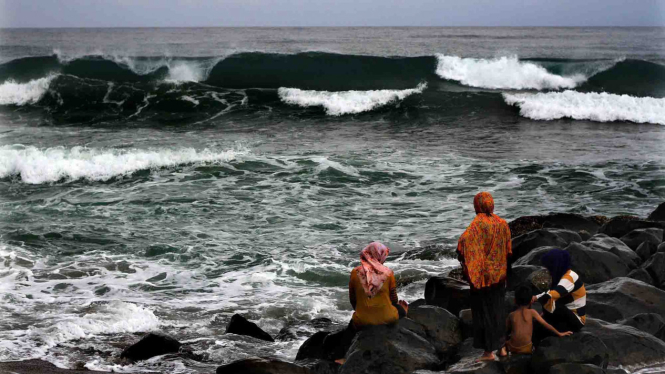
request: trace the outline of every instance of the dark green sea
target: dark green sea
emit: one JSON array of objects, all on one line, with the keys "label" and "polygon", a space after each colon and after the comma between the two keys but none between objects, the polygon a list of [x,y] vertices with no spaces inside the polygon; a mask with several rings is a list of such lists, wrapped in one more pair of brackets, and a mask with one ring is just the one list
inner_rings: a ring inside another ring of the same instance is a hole
[{"label": "dark green sea", "polygon": [[[255,355],[274,355],[292,360],[309,333],[303,323],[322,316],[344,325],[352,315],[347,292],[348,275],[364,245],[376,239],[392,249],[388,263],[400,282],[400,297],[412,301],[421,297],[427,277],[457,264],[453,252],[458,238],[473,217],[472,196],[483,190],[494,194],[497,213],[508,221],[524,215],[567,212],[591,215],[647,214],[665,199],[665,28],[213,28],[201,29],[0,29],[0,361],[40,357],[66,368],[79,361],[96,370],[158,370],[177,373],[208,372],[220,364]],[[119,367],[114,358],[140,332],[162,330],[191,345],[207,362],[165,358]],[[297,326],[302,335],[265,344],[223,332],[233,313],[244,314],[274,336],[285,326]],[[439,252],[420,250],[437,244]]]}]

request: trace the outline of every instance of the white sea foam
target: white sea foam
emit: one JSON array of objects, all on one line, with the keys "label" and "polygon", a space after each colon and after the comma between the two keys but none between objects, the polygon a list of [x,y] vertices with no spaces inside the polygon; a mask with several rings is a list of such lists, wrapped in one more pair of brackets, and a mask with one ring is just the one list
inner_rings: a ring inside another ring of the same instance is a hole
[{"label": "white sea foam", "polygon": [[438,62],[436,74],[443,78],[457,81],[468,86],[495,89],[551,89],[572,88],[587,79],[584,75],[562,76],[550,73],[543,67],[534,63],[520,61],[517,56],[503,57],[491,59],[460,58],[461,57],[438,54],[437,58]]},{"label": "white sea foam", "polygon": [[281,100],[288,104],[298,105],[303,107],[322,106],[328,115],[338,116],[346,114],[351,114],[369,111],[374,109],[396,101],[402,100],[411,95],[423,93],[427,86],[424,82],[415,87],[417,88],[401,90],[383,90],[330,92],[326,91],[303,90],[295,88],[279,88],[278,93]]},{"label": "white sea foam", "polygon": [[549,120],[567,118],[604,122],[617,121],[629,121],[639,123],[649,123],[665,125],[665,98],[637,97],[604,93],[585,93],[567,90],[563,92],[540,93],[532,94],[504,94],[504,99],[508,104],[520,107],[520,114],[525,117],[538,120]]},{"label": "white sea foam", "polygon": [[0,178],[19,176],[23,182],[33,184],[47,183],[62,180],[72,180],[85,179],[95,181],[107,180],[113,177],[129,174],[136,171],[194,163],[227,162],[246,152],[241,150],[212,150],[208,149],[198,150],[192,148],[132,150],[96,149],[77,147],[69,149],[60,147],[54,148],[42,149],[31,146],[2,146],[0,150]]},{"label": "white sea foam", "polygon": [[182,97],[181,95],[181,100],[187,101],[195,105],[196,106],[200,104],[199,100],[198,100],[193,97],[185,95],[183,95]]},{"label": "white sea foam", "polygon": [[26,83],[19,83],[12,80],[5,81],[4,83],[0,84],[0,105],[16,105],[21,106],[27,104],[33,104],[39,101],[48,90],[50,84],[55,76],[46,77],[33,80]]},{"label": "white sea foam", "polygon": [[198,82],[204,80],[207,75],[203,67],[196,63],[192,62],[179,61],[169,65],[169,72],[167,77],[165,80],[168,82],[178,83],[183,82]]}]

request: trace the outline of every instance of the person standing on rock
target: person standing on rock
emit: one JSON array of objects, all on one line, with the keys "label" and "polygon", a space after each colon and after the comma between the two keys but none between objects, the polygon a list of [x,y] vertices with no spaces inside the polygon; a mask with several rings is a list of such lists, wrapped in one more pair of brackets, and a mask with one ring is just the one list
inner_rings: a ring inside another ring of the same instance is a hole
[{"label": "person standing on rock", "polygon": [[508,269],[508,257],[512,255],[511,234],[507,222],[494,214],[494,200],[489,192],[481,192],[474,197],[474,205],[476,216],[459,240],[457,250],[459,259],[462,265],[464,276],[471,287],[470,300],[473,322],[473,348],[483,349],[484,353],[479,360],[495,360],[494,351],[501,349],[505,343],[505,305],[506,281]]},{"label": "person standing on rock", "polygon": [[533,297],[533,301],[539,301],[543,307],[543,319],[559,331],[571,331],[575,332],[579,331],[584,327],[586,320],[586,292],[584,283],[578,274],[571,270],[571,257],[569,252],[561,249],[554,249],[549,251],[542,257],[541,262],[549,272],[552,278],[552,285],[549,291]]},{"label": "person standing on rock", "polygon": [[346,329],[338,333],[329,335],[323,342],[324,350],[330,352],[331,358],[342,364],[342,360],[351,344],[356,332],[366,326],[377,325],[396,324],[400,318],[405,317],[408,311],[408,303],[398,300],[396,288],[396,281],[392,270],[383,265],[390,251],[388,247],[379,242],[372,242],[361,251],[360,258],[361,264],[352,270],[349,285],[349,298],[354,311],[351,322]]}]

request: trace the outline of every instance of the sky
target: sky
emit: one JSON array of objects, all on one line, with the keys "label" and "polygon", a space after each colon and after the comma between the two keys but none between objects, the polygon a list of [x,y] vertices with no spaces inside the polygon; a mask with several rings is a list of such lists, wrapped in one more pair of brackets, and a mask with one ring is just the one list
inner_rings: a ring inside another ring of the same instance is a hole
[{"label": "sky", "polygon": [[665,0],[0,0],[0,27],[204,27],[253,26],[665,26]]}]

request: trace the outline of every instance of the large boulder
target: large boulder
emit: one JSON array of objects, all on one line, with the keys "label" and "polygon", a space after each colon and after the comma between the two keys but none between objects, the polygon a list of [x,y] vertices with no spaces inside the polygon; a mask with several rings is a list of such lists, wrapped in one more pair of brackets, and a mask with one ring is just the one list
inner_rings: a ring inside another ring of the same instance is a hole
[{"label": "large boulder", "polygon": [[574,231],[570,230],[555,228],[547,228],[543,230],[545,230],[555,234],[562,239],[568,244],[575,242],[579,243],[583,241],[579,233]]},{"label": "large boulder", "polygon": [[626,277],[641,281],[650,285],[654,285],[654,281],[648,271],[642,268],[641,268],[631,271]]},{"label": "large boulder", "polygon": [[326,357],[326,353],[323,347],[324,341],[326,337],[331,333],[327,331],[319,331],[314,334],[306,340],[300,347],[297,353],[296,357],[296,361],[308,359],[320,359]]},{"label": "large boulder", "polygon": [[241,335],[250,336],[258,339],[267,341],[274,342],[273,338],[254,323],[249,321],[239,314],[236,314],[232,316],[231,320],[227,326],[226,333],[232,333],[237,335]]},{"label": "large boulder", "polygon": [[657,252],[660,253],[665,253],[665,242],[661,243],[657,248]]},{"label": "large boulder", "polygon": [[456,363],[448,368],[445,372],[447,374],[525,374],[530,372],[529,368],[531,359],[529,355],[516,355],[509,358],[498,361],[486,362],[478,362],[477,359],[483,354],[482,350],[473,348],[473,339],[468,337],[460,346],[459,352]]},{"label": "large boulder", "polygon": [[636,250],[641,243],[647,242],[652,243],[656,248],[662,241],[662,230],[660,229],[646,228],[648,229],[636,229],[621,237],[620,240],[633,250]]},{"label": "large boulder", "polygon": [[640,264],[642,263],[642,260],[638,254],[619,239],[603,234],[597,234],[586,241],[582,242],[583,245],[595,250],[601,250],[615,254],[618,257],[622,260],[632,269],[636,268]]},{"label": "large boulder", "polygon": [[635,252],[642,260],[646,262],[653,254],[657,253],[657,250],[658,246],[651,242],[647,241],[640,244],[635,251]]},{"label": "large boulder", "polygon": [[620,238],[634,230],[646,228],[658,228],[662,229],[665,228],[665,223],[659,222],[641,220],[637,217],[631,216],[619,216],[611,219],[597,230],[599,233],[603,233],[609,236]]},{"label": "large boulder", "polygon": [[408,318],[421,325],[423,328],[427,338],[438,351],[443,352],[448,352],[462,341],[462,326],[460,320],[445,309],[435,306],[428,305],[415,308],[409,308],[408,314]]},{"label": "large boulder", "polygon": [[608,349],[601,339],[583,330],[583,331],[564,338],[552,337],[546,338],[542,340],[532,356],[531,367],[535,373],[547,373],[552,366],[563,363],[590,364],[606,368],[609,360],[609,353]]},{"label": "large boulder", "polygon": [[467,282],[448,277],[436,276],[431,278],[426,282],[425,291],[425,297],[427,304],[437,306],[446,309],[454,315],[458,314],[460,310],[469,308],[470,287]]},{"label": "large boulder", "polygon": [[617,256],[608,252],[591,249],[579,243],[573,243],[564,249],[569,252],[571,256],[572,269],[577,272],[585,284],[591,284],[600,283],[618,277],[625,277],[630,271],[629,267]]},{"label": "large boulder", "polygon": [[543,255],[553,249],[560,248],[566,248],[564,247],[560,247],[544,246],[546,247],[541,247],[533,249],[526,255],[518,259],[512,266],[521,266],[526,265],[537,266],[541,266],[541,259]]},{"label": "large boulder", "polygon": [[346,356],[346,361],[340,369],[340,374],[374,374],[406,374],[421,369],[438,369],[441,363],[434,347],[428,340],[413,332],[398,325],[367,326],[357,334]]},{"label": "large boulder", "polygon": [[549,287],[549,283],[551,282],[551,278],[547,270],[541,266],[529,265],[517,265],[513,266],[508,278],[508,282],[507,291],[514,291],[523,286],[530,287],[534,293],[538,293],[546,291]]},{"label": "large boulder", "polygon": [[281,361],[276,359],[258,358],[250,358],[233,362],[229,364],[219,366],[216,371],[216,374],[313,374],[309,368],[303,367],[297,364]]},{"label": "large boulder", "polygon": [[595,285],[591,285],[587,287],[587,302],[586,311],[588,316],[606,321],[612,322],[631,317],[637,314],[644,313],[655,313],[665,317],[665,291],[659,289],[640,281],[629,278],[624,277],[614,279]]},{"label": "large boulder", "polygon": [[651,276],[654,281],[654,284],[659,285],[665,283],[665,253],[655,253],[648,262],[644,264],[644,268]]},{"label": "large boulder", "polygon": [[662,203],[648,216],[648,220],[655,221],[665,221],[665,202],[663,203]]},{"label": "large boulder", "polygon": [[665,341],[665,319],[660,315],[653,313],[642,313],[620,321],[617,323],[619,324],[633,327],[637,329],[650,334],[660,339]]},{"label": "large boulder", "polygon": [[625,370],[621,369],[603,369],[597,366],[589,364],[582,364],[563,363],[554,366],[550,369],[549,374],[628,374]]},{"label": "large boulder", "polygon": [[554,233],[547,230],[542,229],[530,232],[512,239],[512,249],[513,253],[512,260],[513,262],[526,255],[534,249],[541,247],[550,246],[548,247],[564,248],[568,243],[563,239]]},{"label": "large boulder", "polygon": [[132,361],[145,360],[153,357],[170,353],[177,353],[181,347],[181,343],[169,336],[158,333],[149,333],[143,337],[140,341],[123,350],[120,357],[125,358]]},{"label": "large boulder", "polygon": [[644,366],[662,361],[665,356],[665,342],[648,333],[639,330],[630,326],[618,324],[611,324],[604,321],[589,318],[583,331],[588,332],[601,339],[608,349],[609,357],[609,365],[614,366],[635,366],[637,365]]}]

